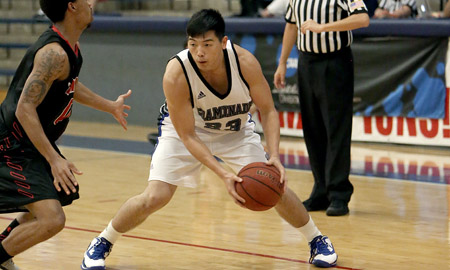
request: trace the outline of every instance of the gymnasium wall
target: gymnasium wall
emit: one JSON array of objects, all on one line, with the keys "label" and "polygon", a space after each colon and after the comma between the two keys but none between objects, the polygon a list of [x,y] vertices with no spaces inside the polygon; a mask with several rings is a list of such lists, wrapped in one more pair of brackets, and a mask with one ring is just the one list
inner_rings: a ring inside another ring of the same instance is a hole
[{"label": "gymnasium wall", "polygon": [[[127,103],[133,107],[128,120],[130,124],[141,125],[156,127],[159,108],[164,101],[162,86],[162,78],[165,66],[169,58],[182,49],[185,37],[184,30],[187,18],[132,17],[97,17],[91,28],[84,33],[81,39],[81,47],[84,60],[84,66],[80,75],[80,81],[101,95],[112,99],[129,89],[133,89],[133,94],[129,99]],[[372,20],[371,27],[353,32],[358,36],[416,36],[423,37],[450,36],[450,20]],[[257,19],[227,18],[227,35],[246,33],[276,35],[281,35],[284,28],[284,21],[280,19]],[[73,114],[73,120],[112,122],[116,121],[108,115],[76,104]]]},{"label": "gymnasium wall", "polygon": [[[134,92],[126,102],[132,106],[128,119],[129,124],[136,125],[143,125],[155,128],[160,107],[164,102],[164,96],[162,88],[162,79],[167,60],[183,48],[184,34],[116,33],[104,33],[98,32],[94,33],[87,31],[80,41],[83,58],[83,66],[80,76],[80,81],[99,94],[110,99],[114,99],[129,89]],[[110,115],[76,104],[71,119],[75,120],[101,122],[116,122]]]}]

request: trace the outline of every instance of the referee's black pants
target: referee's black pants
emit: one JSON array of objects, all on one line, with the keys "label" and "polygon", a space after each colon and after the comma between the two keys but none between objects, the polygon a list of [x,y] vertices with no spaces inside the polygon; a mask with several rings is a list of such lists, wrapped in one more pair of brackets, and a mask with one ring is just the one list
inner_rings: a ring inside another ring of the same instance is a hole
[{"label": "referee's black pants", "polygon": [[303,127],[304,137],[315,182],[310,198],[316,203],[337,200],[342,200],[349,202],[354,186],[349,182],[350,164],[350,153],[353,109],[354,79],[353,57],[350,47],[348,47],[337,52],[325,54],[315,54],[300,52],[298,67],[298,74],[299,94]]}]

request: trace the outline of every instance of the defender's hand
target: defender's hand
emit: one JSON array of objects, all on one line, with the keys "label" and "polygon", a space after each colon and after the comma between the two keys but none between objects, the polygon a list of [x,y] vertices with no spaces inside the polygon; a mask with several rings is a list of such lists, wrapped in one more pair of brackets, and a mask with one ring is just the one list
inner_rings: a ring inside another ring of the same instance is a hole
[{"label": "defender's hand", "polygon": [[74,173],[78,175],[82,175],[82,172],[78,170],[72,162],[68,161],[61,157],[55,161],[50,164],[52,173],[54,180],[53,182],[56,189],[59,193],[63,189],[68,196],[71,192],[73,193],[77,192],[75,186],[78,186],[78,182],[75,178]]},{"label": "defender's hand", "polygon": [[127,98],[131,95],[132,91],[128,90],[129,91],[125,94],[120,95],[115,102],[114,111],[113,109],[112,114],[114,117],[121,125],[126,131],[127,129],[127,124],[126,117],[129,115],[123,110],[129,110],[132,108],[128,105],[124,104],[126,98]]}]

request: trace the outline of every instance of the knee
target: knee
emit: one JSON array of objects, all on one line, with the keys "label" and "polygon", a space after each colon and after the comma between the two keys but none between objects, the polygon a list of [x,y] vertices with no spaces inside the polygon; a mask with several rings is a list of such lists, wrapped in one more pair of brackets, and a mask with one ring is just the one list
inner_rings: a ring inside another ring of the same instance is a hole
[{"label": "knee", "polygon": [[137,202],[139,210],[147,215],[149,215],[165,206],[171,199],[176,189],[176,186],[171,185],[164,182],[158,181],[150,181],[149,184],[143,193],[137,196]]},{"label": "knee", "polygon": [[53,214],[55,215],[50,215],[47,217],[39,219],[38,222],[39,226],[41,230],[47,237],[51,237],[55,235],[60,232],[64,228],[66,220],[65,213],[61,210],[60,212]]},{"label": "knee", "polygon": [[170,201],[171,197],[170,195],[162,193],[163,194],[155,194],[151,193],[153,194],[142,194],[142,196],[140,208],[145,212],[149,214],[150,214],[155,211],[160,209],[163,207]]}]

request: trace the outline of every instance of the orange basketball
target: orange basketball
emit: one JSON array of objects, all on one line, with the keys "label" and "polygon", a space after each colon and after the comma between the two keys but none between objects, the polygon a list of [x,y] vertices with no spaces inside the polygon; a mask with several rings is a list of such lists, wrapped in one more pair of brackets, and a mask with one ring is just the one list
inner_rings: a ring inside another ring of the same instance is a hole
[{"label": "orange basketball", "polygon": [[247,202],[243,205],[249,209],[255,211],[262,211],[270,209],[277,204],[284,192],[284,183],[280,184],[280,174],[278,170],[275,166],[270,166],[262,162],[254,162],[256,163],[251,163],[242,168],[238,174],[238,175],[244,181],[235,183],[236,191]]}]

